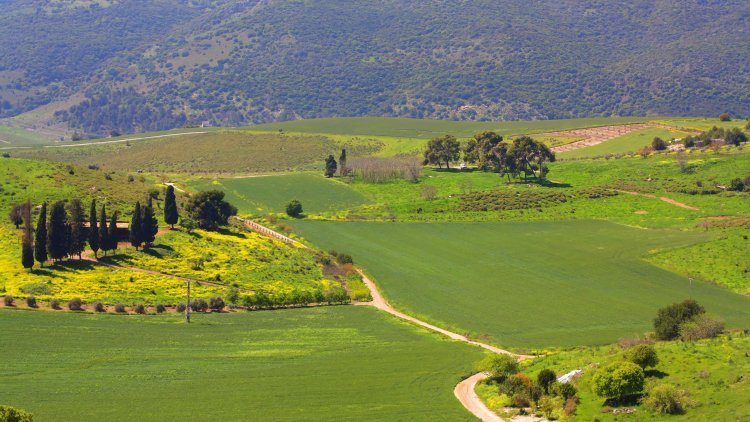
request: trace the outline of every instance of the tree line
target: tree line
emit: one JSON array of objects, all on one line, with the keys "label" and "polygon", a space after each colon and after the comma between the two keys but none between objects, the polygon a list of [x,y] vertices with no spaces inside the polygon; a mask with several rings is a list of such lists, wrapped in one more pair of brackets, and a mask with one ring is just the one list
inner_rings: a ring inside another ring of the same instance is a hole
[{"label": "tree line", "polygon": [[450,169],[450,163],[455,163],[463,156],[464,161],[469,164],[475,164],[479,170],[496,172],[502,176],[507,176],[509,181],[513,178],[519,178],[522,174],[525,180],[529,177],[545,180],[549,170],[546,164],[555,161],[555,154],[543,143],[527,136],[516,138],[509,143],[504,141],[503,137],[494,132],[479,132],[462,147],[459,141],[452,134],[434,138],[430,140],[424,153],[424,164],[436,165],[440,168],[444,166]]}]

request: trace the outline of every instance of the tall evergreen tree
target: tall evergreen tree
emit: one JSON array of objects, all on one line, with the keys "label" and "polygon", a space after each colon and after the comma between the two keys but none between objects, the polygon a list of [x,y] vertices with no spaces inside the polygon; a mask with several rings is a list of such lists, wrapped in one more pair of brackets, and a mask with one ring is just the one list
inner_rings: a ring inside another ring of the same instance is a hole
[{"label": "tall evergreen tree", "polygon": [[114,211],[110,218],[110,223],[108,229],[108,243],[106,248],[114,254],[114,251],[116,251],[118,246],[117,227],[117,213],[118,212]]},{"label": "tall evergreen tree", "polygon": [[101,244],[100,239],[100,235],[97,224],[97,219],[96,200],[94,199],[91,203],[89,217],[89,224],[88,239],[89,245],[94,253],[96,259],[98,257],[98,252],[100,248]]},{"label": "tall evergreen tree", "polygon": [[137,249],[142,245],[143,241],[142,214],[140,202],[137,202],[134,209],[132,216],[131,222],[129,228],[129,240],[132,246],[133,246]]},{"label": "tall evergreen tree", "polygon": [[42,206],[38,220],[35,235],[35,258],[40,264],[42,268],[48,259],[47,250],[47,220],[46,215],[47,206],[45,202]]},{"label": "tall evergreen tree", "polygon": [[169,185],[166,190],[165,198],[164,203],[164,219],[166,223],[170,225],[173,230],[174,226],[178,222],[179,218],[176,201],[174,186]]},{"label": "tall evergreen tree", "polygon": [[73,199],[70,203],[69,207],[70,217],[69,221],[70,227],[70,236],[69,249],[70,255],[77,255],[80,261],[81,255],[85,248],[87,234],[84,226],[85,214],[81,201],[77,199]]},{"label": "tall evergreen tree", "polygon": [[22,246],[22,264],[25,269],[30,269],[34,266],[34,261],[33,238],[31,216],[31,203],[27,203],[23,205],[22,212],[22,216],[24,227]]},{"label": "tall evergreen tree", "polygon": [[336,173],[337,169],[337,163],[333,155],[329,155],[329,156],[325,161],[325,176],[331,178],[329,177],[333,177]]},{"label": "tall evergreen tree", "polygon": [[158,232],[158,222],[154,215],[151,198],[149,197],[147,204],[147,206],[143,208],[142,227],[142,238],[147,248],[148,247],[152,246]]},{"label": "tall evergreen tree", "polygon": [[9,216],[10,220],[14,225],[17,230],[23,222],[23,206],[26,204],[20,204],[12,206]]},{"label": "tall evergreen tree", "polygon": [[101,248],[104,252],[105,257],[108,249],[109,251],[109,233],[107,225],[106,208],[104,204],[101,209],[98,231]]},{"label": "tall evergreen tree", "polygon": [[346,149],[342,149],[338,164],[339,165],[340,175],[342,176],[346,176],[348,172],[347,166],[347,158]]},{"label": "tall evergreen tree", "polygon": [[53,261],[57,261],[61,260],[67,256],[68,233],[67,222],[67,215],[64,203],[58,200],[52,207],[50,212],[49,225],[47,233],[47,249],[49,256]]}]

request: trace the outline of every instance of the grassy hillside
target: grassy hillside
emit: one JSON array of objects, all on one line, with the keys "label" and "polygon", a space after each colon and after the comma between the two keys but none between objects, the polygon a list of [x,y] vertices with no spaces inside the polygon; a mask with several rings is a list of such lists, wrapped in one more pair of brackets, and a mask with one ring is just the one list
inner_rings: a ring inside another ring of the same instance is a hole
[{"label": "grassy hillside", "polygon": [[196,316],[189,326],[180,322],[180,316],[119,317],[2,310],[0,316],[5,340],[0,359],[13,363],[0,388],[3,403],[30,410],[39,421],[65,419],[166,420],[192,418],[199,414],[213,419],[292,420],[329,419],[335,415],[365,420],[407,419],[414,420],[469,420],[469,416],[452,395],[452,388],[482,354],[476,349],[429,334],[372,309],[361,307],[330,308]]},{"label": "grassy hillside", "polygon": [[4,125],[0,125],[0,150],[10,149],[16,147],[21,147],[46,143],[48,142],[45,138],[33,132],[19,128]]},{"label": "grassy hillside", "polygon": [[687,279],[653,266],[641,259],[651,251],[687,245],[705,239],[703,235],[671,231],[635,229],[602,222],[586,221],[565,223],[376,223],[299,221],[293,223],[299,234],[322,248],[351,253],[355,261],[372,274],[393,304],[412,313],[505,346],[524,348],[610,343],[624,336],[639,335],[649,329],[649,322],[659,307],[691,296],[704,303],[709,310],[724,317],[733,326],[746,326],[750,318],[750,299],[702,282],[695,282],[691,291]]}]

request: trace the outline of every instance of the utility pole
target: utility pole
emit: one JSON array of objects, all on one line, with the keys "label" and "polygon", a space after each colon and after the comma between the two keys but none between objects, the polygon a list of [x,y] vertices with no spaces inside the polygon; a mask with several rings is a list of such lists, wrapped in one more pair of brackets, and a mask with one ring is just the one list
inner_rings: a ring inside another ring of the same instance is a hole
[{"label": "utility pole", "polygon": [[190,295],[191,281],[187,279],[187,301],[186,305],[185,312],[186,323],[190,323]]},{"label": "utility pole", "polygon": [[692,293],[693,277],[689,275],[689,298],[692,299]]}]

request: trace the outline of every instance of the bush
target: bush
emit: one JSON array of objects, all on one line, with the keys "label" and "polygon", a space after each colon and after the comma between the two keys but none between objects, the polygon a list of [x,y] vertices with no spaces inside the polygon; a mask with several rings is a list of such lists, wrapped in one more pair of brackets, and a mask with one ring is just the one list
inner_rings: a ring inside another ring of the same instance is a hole
[{"label": "bush", "polygon": [[155,305],[155,309],[156,313],[160,314],[166,312],[166,306],[160,303],[158,303]]},{"label": "bush", "polygon": [[434,186],[429,185],[425,185],[422,187],[421,194],[422,198],[426,200],[431,201],[435,199],[437,195],[438,191],[436,187]]},{"label": "bush", "polygon": [[30,296],[26,298],[26,303],[29,308],[36,308],[38,307],[36,299],[34,296]]},{"label": "bush", "polygon": [[351,255],[346,253],[340,253],[336,258],[336,260],[339,264],[343,265],[348,264],[353,264],[353,259]]},{"label": "bush", "polygon": [[498,382],[502,382],[511,375],[518,373],[519,369],[518,363],[512,356],[501,354],[494,354],[486,356],[477,366],[477,370],[489,373],[490,378]]},{"label": "bush", "polygon": [[680,303],[676,303],[658,310],[657,315],[654,321],[654,328],[656,337],[661,340],[671,340],[678,337],[680,324],[690,319],[694,316],[700,314],[705,313],[705,309],[694,300],[689,299]]},{"label": "bush", "polygon": [[561,397],[545,396],[539,400],[538,407],[539,409],[545,417],[550,420],[557,420],[561,418],[564,414],[564,410],[563,408],[565,403]]},{"label": "bush", "polygon": [[655,137],[652,142],[651,146],[654,150],[659,151],[666,150],[667,148],[667,142],[662,139],[658,137]]},{"label": "bush", "polygon": [[721,115],[720,113],[719,119],[720,121],[725,122],[731,121],[731,116],[727,113],[722,113]]},{"label": "bush", "polygon": [[8,406],[0,405],[0,421],[5,422],[33,422],[33,415],[26,411]]},{"label": "bush", "polygon": [[303,211],[302,204],[297,200],[292,200],[286,207],[286,212],[290,217],[297,218],[301,215]]},{"label": "bush", "polygon": [[641,345],[637,345],[631,348],[626,351],[626,359],[631,362],[634,363],[644,369],[648,367],[654,367],[660,362],[655,349],[652,345],[642,344]]},{"label": "bush", "polygon": [[223,310],[226,306],[224,300],[219,296],[214,296],[216,297],[211,297],[209,301],[209,306],[211,310],[215,312],[219,312]]},{"label": "bush", "polygon": [[115,312],[120,313],[125,313],[126,311],[125,305],[121,303],[116,303],[114,306]]},{"label": "bush", "polygon": [[204,312],[208,310],[209,306],[207,302],[205,300],[201,299],[194,299],[190,304],[191,310],[195,312]]},{"label": "bush", "polygon": [[598,370],[592,378],[593,392],[599,396],[609,399],[620,399],[624,397],[640,394],[643,390],[645,378],[643,369],[634,363],[626,361],[619,361],[610,364]]},{"label": "bush", "polygon": [[736,178],[732,180],[731,179],[729,189],[727,190],[741,192],[745,190],[745,185],[742,179],[738,178]]},{"label": "bush", "polygon": [[69,301],[67,305],[70,311],[81,311],[82,309],[82,302],[80,298],[74,298]]},{"label": "bush", "polygon": [[643,401],[643,405],[654,412],[661,414],[678,414],[683,413],[686,406],[687,398],[687,393],[683,390],[678,390],[673,386],[669,384],[659,384],[650,389],[647,396]]},{"label": "bush", "polygon": [[136,304],[133,309],[136,314],[142,314],[140,315],[146,314],[146,307],[142,304]]},{"label": "bush", "polygon": [[52,309],[59,310],[60,308],[60,301],[57,299],[51,299],[50,302],[50,308]]},{"label": "bush", "polygon": [[563,384],[561,383],[553,383],[551,389],[551,394],[562,397],[567,400],[576,396],[577,394],[577,390],[572,384],[568,383]]},{"label": "bush", "polygon": [[187,308],[186,304],[184,303],[178,303],[176,307],[176,312],[181,313],[185,312]]},{"label": "bush", "polygon": [[539,386],[543,389],[545,393],[549,393],[549,389],[552,384],[556,382],[557,378],[555,372],[549,369],[544,369],[540,371],[537,377],[537,382]]},{"label": "bush", "polygon": [[93,305],[94,311],[99,313],[106,312],[106,308],[102,302],[98,301],[96,302],[94,302]]},{"label": "bush", "polygon": [[706,338],[711,338],[715,337],[724,331],[725,326],[724,322],[705,314],[700,314],[693,317],[691,320],[687,321],[680,326],[679,333],[680,338],[684,341],[693,341]]},{"label": "bush", "polygon": [[15,300],[13,296],[9,295],[5,295],[3,299],[4,305],[8,307],[13,306],[14,306],[14,302]]}]

